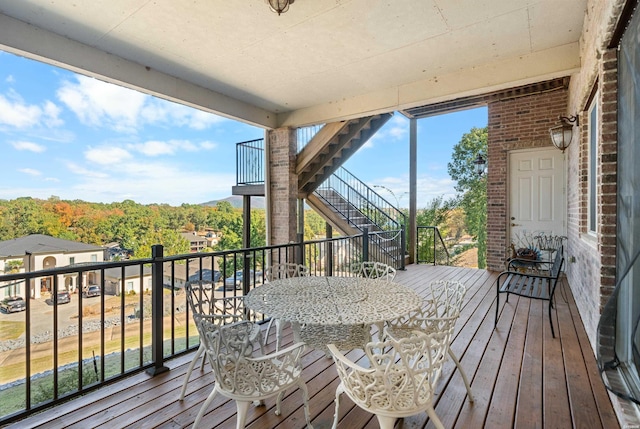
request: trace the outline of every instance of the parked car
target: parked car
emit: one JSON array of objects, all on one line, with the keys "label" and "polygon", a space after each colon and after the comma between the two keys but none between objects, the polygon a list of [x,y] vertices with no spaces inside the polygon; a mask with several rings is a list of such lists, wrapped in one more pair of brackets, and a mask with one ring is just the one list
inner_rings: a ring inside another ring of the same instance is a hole
[{"label": "parked car", "polygon": [[101,294],[101,290],[99,286],[97,285],[90,285],[84,290],[83,295],[85,297],[93,297],[100,296]]},{"label": "parked car", "polygon": [[[235,271],[235,275],[226,278],[224,284],[225,290],[241,289],[243,282],[243,270]],[[250,270],[250,284],[253,284],[254,278],[255,278],[256,283],[260,284],[262,281],[262,272],[260,271],[255,272],[255,275],[253,270]]]},{"label": "parked car", "polygon": [[71,297],[68,291],[61,291],[57,293],[55,300],[59,305],[62,304],[66,304],[71,302]]},{"label": "parked car", "polygon": [[204,280],[213,281],[214,284],[220,281],[222,276],[221,272],[217,270],[204,269],[198,271],[194,274],[189,277],[189,281],[193,281]]},{"label": "parked car", "polygon": [[26,303],[22,297],[15,296],[13,297],[8,297],[0,302],[0,307],[5,313],[9,313],[22,311],[26,310]]}]

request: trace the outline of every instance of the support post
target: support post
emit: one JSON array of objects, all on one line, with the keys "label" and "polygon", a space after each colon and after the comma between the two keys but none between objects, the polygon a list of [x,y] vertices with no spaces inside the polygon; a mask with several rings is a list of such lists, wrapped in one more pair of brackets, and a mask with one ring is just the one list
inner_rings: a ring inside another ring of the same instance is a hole
[{"label": "support post", "polygon": [[408,242],[409,246],[409,262],[414,264],[417,253],[417,227],[416,229],[417,217],[417,120],[414,118],[410,120],[410,153],[409,157],[410,187],[409,220]]},{"label": "support post", "polygon": [[[333,241],[327,241],[327,247],[325,256],[326,260],[325,261],[325,276],[333,276]],[[332,226],[328,223],[326,223],[326,238],[331,240],[332,236]]]},{"label": "support post", "polygon": [[163,345],[163,261],[163,245],[152,245],[152,257],[153,261],[152,266],[152,358],[154,366],[146,371],[153,376],[169,371],[168,367],[164,366]]}]

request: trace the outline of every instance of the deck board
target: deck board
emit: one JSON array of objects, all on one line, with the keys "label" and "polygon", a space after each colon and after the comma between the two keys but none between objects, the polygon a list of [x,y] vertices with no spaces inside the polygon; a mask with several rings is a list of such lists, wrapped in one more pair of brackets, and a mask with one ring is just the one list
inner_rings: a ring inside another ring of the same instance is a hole
[{"label": "deck board", "polygon": [[[471,405],[460,373],[450,360],[445,365],[437,387],[435,409],[446,428],[600,427],[605,428],[619,427],[608,395],[600,379],[593,354],[568,285],[563,279],[556,294],[553,320],[557,337],[552,339],[546,303],[510,295],[508,303],[501,296],[498,324],[494,331],[496,274],[482,270],[424,265],[412,265],[397,273],[396,280],[426,296],[429,281],[441,279],[460,280],[467,286],[467,293],[452,345],[470,381],[476,402]],[[192,353],[166,362],[171,371],[154,377],[139,373],[8,426],[8,428],[125,428],[190,428],[201,406],[211,390],[212,377],[207,363],[203,372],[197,367],[193,370],[184,401],[177,400]],[[333,362],[320,351],[308,349],[303,356],[305,367],[303,374],[309,391],[312,422],[316,429],[329,428],[333,420],[335,389],[339,381]],[[274,428],[284,429],[305,427],[300,390],[288,391],[282,402],[282,416],[275,416],[275,399],[265,401],[265,406],[249,408],[247,429]],[[234,402],[218,395],[202,420],[202,428],[236,428],[236,410]],[[379,427],[375,417],[356,406],[343,394],[340,404],[339,428],[360,429]],[[433,428],[426,415],[422,413],[405,419],[403,428]],[[291,329],[286,327],[283,346],[292,343]],[[353,350],[347,354],[352,359],[364,358],[362,350]],[[267,350],[274,350],[275,339],[273,331],[268,339]]]}]

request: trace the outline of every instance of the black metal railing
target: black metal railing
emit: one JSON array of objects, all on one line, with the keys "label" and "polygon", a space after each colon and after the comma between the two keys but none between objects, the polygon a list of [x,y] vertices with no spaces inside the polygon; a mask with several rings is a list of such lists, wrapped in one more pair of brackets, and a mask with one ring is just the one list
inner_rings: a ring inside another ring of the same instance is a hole
[{"label": "black metal railing", "polygon": [[236,185],[250,185],[263,184],[265,180],[265,163],[264,154],[265,146],[264,139],[257,139],[236,144]]},{"label": "black metal railing", "polygon": [[336,172],[321,184],[314,193],[325,201],[339,213],[352,225],[362,230],[363,227],[375,228],[381,230],[396,230],[406,227],[406,215],[381,196],[375,191],[344,168],[340,167]]},{"label": "black metal railing", "polygon": [[[0,289],[8,288],[15,293],[18,284],[29,285],[21,290],[27,307],[24,312],[0,315],[0,354],[3,364],[0,370],[0,425],[20,418],[71,397],[85,393],[107,383],[144,370],[154,375],[167,370],[163,361],[198,347],[199,339],[186,300],[184,284],[192,280],[212,280],[220,296],[244,295],[265,281],[265,266],[286,261],[306,264],[314,275],[351,276],[348,267],[354,262],[372,260],[393,264],[392,255],[376,250],[380,240],[404,239],[403,231],[384,231],[284,245],[164,257],[162,245],[153,246],[151,258],[129,261],[99,263],[4,275],[0,276]],[[100,291],[99,296],[91,297],[82,292],[89,283],[96,284]],[[71,302],[63,304],[57,300],[57,292],[71,290]]]},{"label": "black metal railing", "polygon": [[297,128],[296,132],[297,134],[297,153],[300,153],[313,138],[322,128],[325,124],[319,124],[303,127]]},{"label": "black metal railing", "polygon": [[438,228],[434,226],[417,226],[417,254],[416,263],[432,263],[435,265],[450,265],[450,254]]}]

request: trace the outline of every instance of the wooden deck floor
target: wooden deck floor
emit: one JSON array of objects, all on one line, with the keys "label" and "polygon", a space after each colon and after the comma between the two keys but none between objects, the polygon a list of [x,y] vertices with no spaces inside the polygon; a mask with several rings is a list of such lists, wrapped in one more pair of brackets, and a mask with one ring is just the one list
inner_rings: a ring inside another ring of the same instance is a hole
[{"label": "wooden deck floor", "polygon": [[[452,346],[472,383],[476,403],[469,404],[461,377],[451,362],[447,362],[439,382],[436,411],[446,428],[569,428],[573,427],[614,428],[619,426],[608,396],[599,377],[595,361],[569,288],[564,283],[556,298],[554,316],[557,338],[552,339],[544,303],[512,297],[505,306],[502,301],[498,326],[494,331],[496,273],[479,270],[421,265],[411,265],[395,279],[425,294],[425,284],[434,279],[458,279],[467,285],[466,303],[457,327],[457,334]],[[16,428],[125,428],[189,428],[211,388],[212,375],[195,369],[183,403],[177,400],[184,375],[192,354],[168,362],[171,371],[152,378],[145,374],[136,375],[11,425]],[[304,357],[305,367],[304,374],[309,391],[312,422],[316,429],[330,427],[333,418],[335,389],[338,383],[333,361],[317,350],[308,350]],[[268,400],[265,407],[250,407],[247,428],[303,428],[304,424],[300,391],[291,391],[283,400],[281,417],[274,414],[274,400]],[[203,419],[202,428],[234,428],[236,423],[234,403],[218,396]],[[341,402],[339,429],[378,428],[375,417],[355,407],[345,396]],[[424,413],[404,420],[404,428],[433,428]],[[349,356],[356,359],[362,351],[352,351]]]}]

